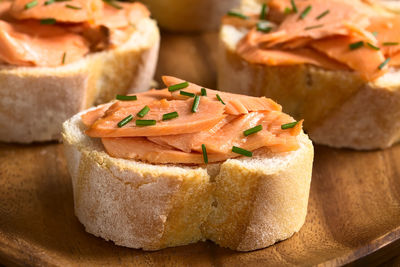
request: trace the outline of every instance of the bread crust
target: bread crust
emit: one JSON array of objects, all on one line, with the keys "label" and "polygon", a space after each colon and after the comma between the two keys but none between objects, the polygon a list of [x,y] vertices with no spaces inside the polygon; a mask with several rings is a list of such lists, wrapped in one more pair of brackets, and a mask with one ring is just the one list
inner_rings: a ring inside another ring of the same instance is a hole
[{"label": "bread crust", "polygon": [[157,59],[159,43],[159,33],[155,22],[149,19],[143,19],[137,26],[137,30],[126,43],[115,49],[91,54],[76,62],[54,68],[44,67],[28,67],[0,66],[0,141],[26,143],[41,141],[58,140],[61,136],[62,123],[76,113],[95,104],[102,103],[110,100],[118,93],[136,92],[148,89],[155,70]]},{"label": "bread crust", "polygon": [[88,232],[123,246],[153,250],[192,243],[197,241],[209,239],[222,246],[241,251],[247,251],[265,247],[289,237],[299,230],[303,224],[306,216],[311,177],[313,154],[313,144],[303,132],[299,138],[301,148],[293,152],[274,154],[264,149],[257,150],[253,158],[230,159],[220,164],[210,164],[206,166],[156,165],[130,160],[112,158],[105,152],[100,140],[88,137],[84,133],[85,128],[80,119],[81,112],[63,124],[63,136],[65,152],[72,181],[74,195],[75,213]]},{"label": "bread crust", "polygon": [[[283,110],[297,119],[305,119],[305,129],[313,141],[317,143],[339,148],[343,147],[364,150],[387,148],[400,141],[400,70],[392,69],[388,73],[373,82],[365,82],[353,71],[327,70],[312,65],[273,66],[248,63],[235,52],[235,41],[227,33],[232,31],[232,26],[225,26],[221,29],[218,62],[218,86],[221,90],[251,95],[271,97],[283,106]],[[247,87],[247,92],[241,89]]]}]

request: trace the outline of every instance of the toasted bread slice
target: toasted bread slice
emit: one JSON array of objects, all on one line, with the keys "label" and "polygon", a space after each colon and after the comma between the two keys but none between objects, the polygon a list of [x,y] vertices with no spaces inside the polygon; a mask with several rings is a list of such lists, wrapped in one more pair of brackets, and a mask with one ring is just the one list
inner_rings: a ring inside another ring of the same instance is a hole
[{"label": "toasted bread slice", "polygon": [[92,53],[78,61],[57,67],[36,67],[0,66],[0,141],[10,142],[29,143],[37,141],[59,140],[63,122],[74,114],[97,103],[102,103],[115,97],[115,94],[124,94],[148,89],[154,73],[158,55],[159,41],[159,32],[155,22],[147,18],[140,21],[136,26],[136,30],[127,42],[115,49]]}]

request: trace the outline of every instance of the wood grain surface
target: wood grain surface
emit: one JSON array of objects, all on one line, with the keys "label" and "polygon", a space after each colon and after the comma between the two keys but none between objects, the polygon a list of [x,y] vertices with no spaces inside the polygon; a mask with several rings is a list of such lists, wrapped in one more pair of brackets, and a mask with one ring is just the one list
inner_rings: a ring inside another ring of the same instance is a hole
[{"label": "wood grain surface", "polygon": [[[362,265],[373,262],[365,255],[375,255],[375,263],[381,263],[379,252],[381,247],[390,248],[390,258],[400,247],[400,145],[383,151],[360,152],[316,146],[315,159],[308,212],[306,222],[301,231],[289,239],[268,248],[248,253],[241,253],[218,247],[210,242],[205,242],[153,252],[148,252],[120,247],[86,233],[83,227],[74,215],[71,182],[68,174],[61,144],[48,143],[27,146],[10,144],[0,144],[0,262],[9,265],[28,265],[89,266],[96,265],[113,266],[117,265],[132,266],[261,266],[316,265],[335,266],[353,262],[352,265]],[[187,36],[164,34],[162,43],[157,78],[161,74],[176,75],[211,88],[216,82],[215,63],[217,40],[216,34],[208,34]]]}]

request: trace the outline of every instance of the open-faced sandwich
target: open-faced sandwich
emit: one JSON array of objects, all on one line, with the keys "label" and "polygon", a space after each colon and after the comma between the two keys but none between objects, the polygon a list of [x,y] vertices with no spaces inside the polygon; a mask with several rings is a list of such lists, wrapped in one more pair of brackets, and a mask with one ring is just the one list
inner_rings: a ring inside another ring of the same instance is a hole
[{"label": "open-faced sandwich", "polygon": [[297,119],[305,118],[304,128],[314,142],[331,146],[364,149],[386,148],[400,140],[400,16],[379,5],[379,1],[315,0],[271,0],[268,4],[246,5],[238,12],[231,12],[229,16],[225,16],[220,34],[219,71],[218,83],[221,90],[252,95],[269,97],[277,101],[283,106],[283,110]]},{"label": "open-faced sandwich", "polygon": [[168,89],[154,90],[129,96],[118,96],[116,101],[79,113],[63,124],[63,134],[66,156],[73,186],[75,213],[88,232],[127,247],[154,250],[210,239],[221,246],[241,251],[247,251],[265,247],[290,237],[301,228],[306,218],[313,159],[313,145],[302,130],[302,121],[296,121],[281,111],[281,106],[269,99],[221,92],[204,88],[173,77],[162,77]]},{"label": "open-faced sandwich", "polygon": [[30,143],[28,142],[54,140],[60,138],[62,123],[71,116],[97,103],[108,101],[118,94],[149,89],[158,55],[159,33],[155,22],[150,19],[148,9],[142,3],[125,3],[116,1],[88,0],[14,0],[16,1],[0,1],[0,141]]}]

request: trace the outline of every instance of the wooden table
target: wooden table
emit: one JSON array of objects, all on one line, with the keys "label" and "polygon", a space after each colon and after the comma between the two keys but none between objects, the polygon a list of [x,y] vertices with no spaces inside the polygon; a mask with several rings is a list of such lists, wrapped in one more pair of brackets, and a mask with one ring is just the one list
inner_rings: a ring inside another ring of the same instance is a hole
[{"label": "wooden table", "polygon": [[[62,145],[54,143],[27,145],[0,144],[0,262],[10,265],[34,265],[89,266],[93,265],[170,266],[260,266],[309,265],[320,264],[328,266],[352,263],[352,265],[379,264],[387,261],[388,266],[400,263],[399,258],[392,258],[400,255],[400,145],[383,151],[360,152],[316,146],[315,159],[307,219],[301,231],[288,240],[265,249],[247,253],[240,253],[219,247],[210,242],[201,242],[186,246],[150,252],[119,247],[87,233],[74,215],[71,183],[66,168]],[[216,82],[216,58],[217,36],[214,32],[209,34],[186,36],[164,34],[162,43],[157,78],[162,74],[175,75],[208,87],[214,87]]]}]

